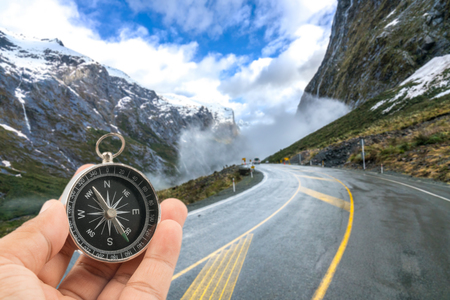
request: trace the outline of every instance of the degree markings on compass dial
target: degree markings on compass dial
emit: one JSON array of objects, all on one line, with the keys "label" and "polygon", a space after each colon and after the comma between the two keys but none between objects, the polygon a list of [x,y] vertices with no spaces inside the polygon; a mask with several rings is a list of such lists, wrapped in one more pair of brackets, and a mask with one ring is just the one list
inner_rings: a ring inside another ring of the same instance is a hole
[{"label": "degree markings on compass dial", "polygon": [[147,245],[152,236],[158,220],[158,204],[154,190],[143,175],[135,170],[126,166],[118,165],[108,165],[95,168],[84,174],[75,184],[70,196],[67,206],[71,233],[75,241],[81,249],[91,257],[112,260],[120,260],[132,257]]}]

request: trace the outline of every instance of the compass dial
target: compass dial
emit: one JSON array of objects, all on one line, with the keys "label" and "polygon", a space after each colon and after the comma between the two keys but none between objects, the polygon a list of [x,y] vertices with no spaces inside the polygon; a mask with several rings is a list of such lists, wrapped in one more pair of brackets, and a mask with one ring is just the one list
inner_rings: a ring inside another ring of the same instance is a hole
[{"label": "compass dial", "polygon": [[122,164],[110,163],[94,166],[86,170],[73,179],[64,193],[66,197],[66,209],[69,220],[70,232],[74,241],[85,254],[97,260],[111,262],[122,262],[130,259],[141,253],[148,245],[153,235],[160,217],[160,208],[156,194],[149,180],[141,173],[133,168]]}]

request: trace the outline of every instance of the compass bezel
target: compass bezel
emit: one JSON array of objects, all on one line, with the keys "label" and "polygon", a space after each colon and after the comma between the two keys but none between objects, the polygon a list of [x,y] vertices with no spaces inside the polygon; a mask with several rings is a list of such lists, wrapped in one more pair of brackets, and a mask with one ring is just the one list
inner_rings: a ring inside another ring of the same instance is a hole
[{"label": "compass bezel", "polygon": [[[66,187],[61,198],[61,202],[66,206],[66,215],[68,215],[70,236],[79,249],[86,255],[98,261],[113,263],[120,263],[131,260],[143,252],[147,248],[160,221],[161,215],[160,204],[156,193],[153,186],[147,177],[140,171],[130,166],[119,163],[104,163],[102,164],[94,165],[84,170],[72,178],[72,179]],[[75,216],[75,203],[77,199],[77,194],[89,183],[99,178],[113,176],[121,178],[133,184],[141,195],[146,208],[146,218],[144,227],[135,240],[128,247],[115,251],[110,251],[97,248],[91,245],[84,239],[76,226],[74,218]],[[129,174],[116,174],[117,167],[127,170]],[[109,173],[101,174],[101,169],[106,167],[111,168],[113,172]],[[128,177],[133,171],[138,177],[139,183]],[[98,169],[98,174],[89,178],[89,174]],[[147,191],[142,190],[147,186]],[[151,210],[157,210],[156,212]]]}]

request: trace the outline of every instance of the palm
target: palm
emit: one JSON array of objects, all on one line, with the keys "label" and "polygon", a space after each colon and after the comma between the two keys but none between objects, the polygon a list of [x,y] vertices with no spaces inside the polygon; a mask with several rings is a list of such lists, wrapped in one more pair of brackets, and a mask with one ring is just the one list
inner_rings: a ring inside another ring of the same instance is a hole
[{"label": "palm", "polygon": [[65,272],[75,248],[73,243],[68,237],[68,226],[63,207],[61,203],[54,201],[50,208],[9,235],[0,240],[0,298],[29,299],[157,299],[164,299],[167,293],[181,245],[181,228],[187,215],[186,208],[180,201],[173,199],[168,199],[161,204],[162,214],[160,223],[146,253],[137,258],[123,264],[108,264],[96,261],[86,256],[81,256],[72,269],[56,290],[56,288]]}]

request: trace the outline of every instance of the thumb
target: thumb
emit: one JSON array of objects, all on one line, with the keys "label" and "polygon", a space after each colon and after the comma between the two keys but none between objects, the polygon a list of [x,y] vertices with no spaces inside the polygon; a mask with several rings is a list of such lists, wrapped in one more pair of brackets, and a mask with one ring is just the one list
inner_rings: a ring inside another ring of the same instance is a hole
[{"label": "thumb", "polygon": [[44,265],[56,254],[60,251],[66,240],[68,233],[68,223],[65,211],[64,206],[61,202],[54,200],[50,200],[45,203],[37,217],[27,222],[10,234],[0,240],[0,258],[4,258],[16,264],[22,265],[34,272],[37,275]]}]

